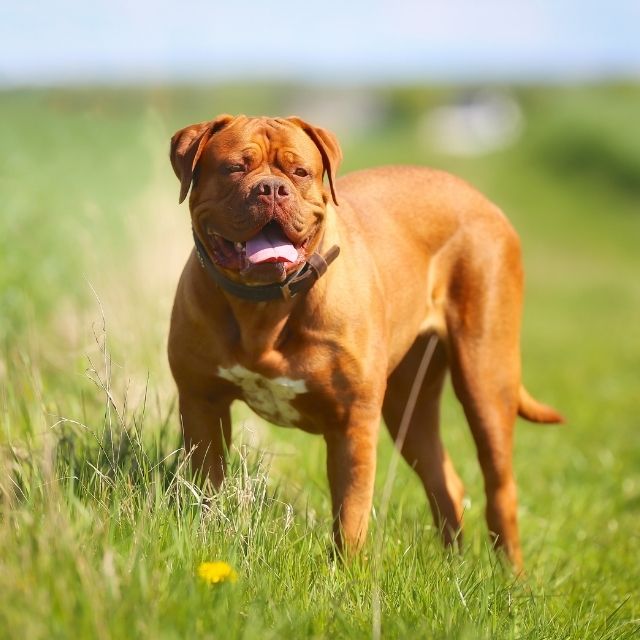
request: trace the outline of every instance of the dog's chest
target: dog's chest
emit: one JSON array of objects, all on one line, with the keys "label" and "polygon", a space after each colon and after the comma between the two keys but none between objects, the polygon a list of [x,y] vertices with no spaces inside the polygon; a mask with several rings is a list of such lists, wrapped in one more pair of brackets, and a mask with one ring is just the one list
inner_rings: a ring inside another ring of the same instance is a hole
[{"label": "dog's chest", "polygon": [[244,401],[259,415],[270,422],[287,427],[296,427],[301,416],[298,410],[292,406],[291,401],[299,395],[308,391],[305,381],[301,379],[296,380],[285,377],[267,378],[240,365],[237,364],[229,368],[219,367],[218,373],[220,377],[233,383],[241,389]]}]

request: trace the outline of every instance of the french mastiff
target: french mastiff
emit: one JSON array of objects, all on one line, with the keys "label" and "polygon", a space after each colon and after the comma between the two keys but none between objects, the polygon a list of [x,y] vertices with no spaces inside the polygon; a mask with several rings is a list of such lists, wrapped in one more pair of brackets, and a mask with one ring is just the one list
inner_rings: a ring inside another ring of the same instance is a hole
[{"label": "french mastiff", "polygon": [[512,456],[514,425],[517,415],[534,422],[560,422],[560,414],[533,399],[521,385],[520,340],[523,275],[519,237],[500,210],[472,187],[447,173],[414,166],[389,166],[356,172],[335,180],[342,153],[334,134],[296,118],[223,116],[179,130],[171,140],[171,163],[180,183],[180,203],[191,190],[189,202],[195,244],[178,285],[171,321],[168,357],[177,386],[186,449],[193,450],[192,464],[216,487],[222,482],[231,434],[230,404],[240,398],[267,421],[321,435],[325,439],[334,521],[334,538],[339,550],[357,549],[365,538],[372,501],[379,424],[382,418],[394,440],[398,436],[408,398],[428,342],[438,340],[399,447],[423,483],[436,522],[447,545],[458,539],[462,521],[464,488],[439,438],[439,402],[447,370],[473,434],[484,479],[488,529],[516,568],[522,566]]}]

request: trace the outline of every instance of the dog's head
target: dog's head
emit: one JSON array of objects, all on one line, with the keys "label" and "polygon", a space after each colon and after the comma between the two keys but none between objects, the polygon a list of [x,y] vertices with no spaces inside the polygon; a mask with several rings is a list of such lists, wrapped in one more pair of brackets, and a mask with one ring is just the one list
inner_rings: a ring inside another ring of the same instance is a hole
[{"label": "dog's head", "polygon": [[[232,279],[248,284],[263,284],[283,281],[291,271],[298,269],[320,243],[329,197],[337,204],[334,184],[337,167],[343,157],[334,134],[293,117],[287,119],[222,115],[211,121],[190,125],[172,136],[170,156],[173,168],[181,184],[180,203],[192,189],[189,202],[194,230],[206,248],[212,261]],[[324,187],[324,174],[328,176],[330,194]]]}]

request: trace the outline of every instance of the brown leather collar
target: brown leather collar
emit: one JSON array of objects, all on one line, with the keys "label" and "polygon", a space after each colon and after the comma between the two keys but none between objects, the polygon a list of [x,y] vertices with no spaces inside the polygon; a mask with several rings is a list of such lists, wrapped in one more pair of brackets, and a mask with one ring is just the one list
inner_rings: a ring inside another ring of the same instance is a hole
[{"label": "brown leather collar", "polygon": [[193,230],[196,252],[201,265],[222,289],[235,296],[249,301],[260,302],[274,300],[288,300],[299,294],[307,292],[326,271],[328,267],[339,255],[340,249],[337,245],[333,245],[323,256],[316,252],[311,255],[300,269],[288,276],[284,282],[265,285],[246,285],[230,279],[223,274],[214,264],[209,257],[201,241]]}]

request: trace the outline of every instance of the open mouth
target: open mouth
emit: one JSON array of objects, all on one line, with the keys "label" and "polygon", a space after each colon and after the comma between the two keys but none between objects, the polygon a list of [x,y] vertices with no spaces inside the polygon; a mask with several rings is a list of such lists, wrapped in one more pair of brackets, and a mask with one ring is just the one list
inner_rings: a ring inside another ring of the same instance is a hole
[{"label": "open mouth", "polygon": [[311,236],[307,237],[301,244],[295,245],[287,236],[277,222],[270,222],[251,238],[243,242],[234,242],[223,237],[209,229],[207,231],[208,242],[214,261],[221,267],[239,272],[242,276],[257,276],[256,281],[270,280],[275,281],[284,279],[287,273],[305,261],[307,248]]}]

